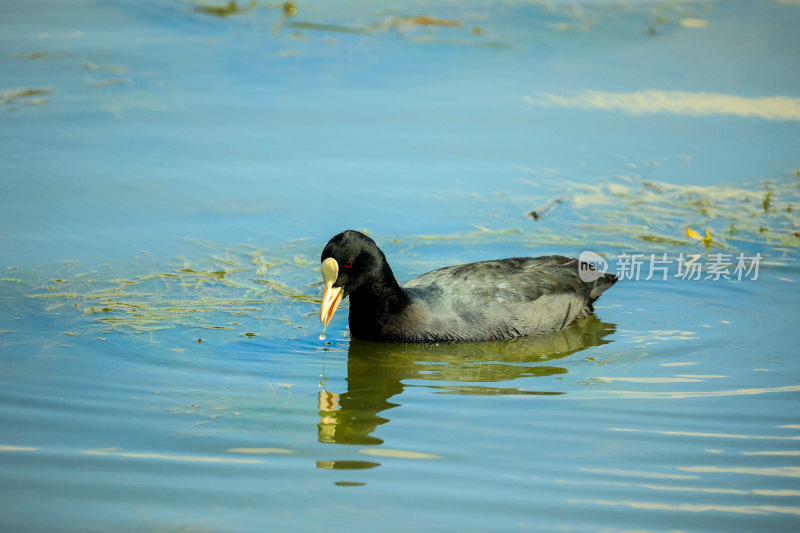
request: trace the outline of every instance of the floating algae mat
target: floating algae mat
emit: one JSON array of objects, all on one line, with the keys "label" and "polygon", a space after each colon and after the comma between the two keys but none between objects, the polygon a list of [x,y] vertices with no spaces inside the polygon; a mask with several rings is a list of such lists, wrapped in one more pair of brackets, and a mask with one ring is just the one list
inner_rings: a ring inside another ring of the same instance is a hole
[{"label": "floating algae mat", "polygon": [[540,190],[551,190],[553,196],[565,193],[566,211],[552,216],[556,219],[570,219],[572,231],[568,234],[587,245],[610,246],[625,250],[633,249],[641,251],[663,250],[681,246],[704,246],[703,235],[710,234],[710,252],[764,246],[800,248],[800,220],[796,207],[800,201],[800,182],[793,172],[771,179],[752,183],[708,186],[684,186],[624,176],[594,184],[562,183],[557,187],[548,182],[530,182]]},{"label": "floating algae mat", "polygon": [[193,244],[193,257],[182,256],[172,261],[160,261],[146,254],[122,263],[90,265],[69,261],[44,269],[11,268],[3,280],[6,290],[22,293],[27,299],[39,302],[47,315],[68,316],[72,334],[112,335],[119,334],[141,334],[176,328],[191,332],[199,342],[212,331],[236,332],[244,337],[254,337],[277,326],[299,328],[298,322],[317,303],[309,270],[301,256],[295,254],[293,260],[272,256],[265,250],[244,246],[218,249],[205,242],[198,248]]},{"label": "floating algae mat", "polygon": [[[589,185],[576,183],[526,180],[522,182],[535,188],[536,195],[501,192],[476,204],[475,211],[482,217],[481,222],[462,232],[440,235],[420,235],[398,238],[381,245],[387,253],[394,247],[397,254],[408,254],[422,260],[418,246],[452,247],[470,251],[476,259],[488,258],[492,248],[506,249],[509,244],[519,247],[520,255],[577,254],[585,250],[597,251],[606,256],[632,252],[647,253],[657,252],[700,254],[762,253],[774,260],[795,254],[800,245],[800,219],[796,206],[800,205],[800,181],[792,171],[772,179],[749,183],[708,186],[680,186],[653,180],[622,176]],[[532,205],[547,205],[556,198],[560,208],[537,220],[526,216]],[[446,259],[433,264],[423,261],[411,266],[414,275],[449,263]]]}]

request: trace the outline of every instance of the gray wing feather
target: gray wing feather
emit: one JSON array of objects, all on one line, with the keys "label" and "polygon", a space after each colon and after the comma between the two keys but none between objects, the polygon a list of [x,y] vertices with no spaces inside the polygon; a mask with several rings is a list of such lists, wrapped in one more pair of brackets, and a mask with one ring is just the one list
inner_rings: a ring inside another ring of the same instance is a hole
[{"label": "gray wing feather", "polygon": [[[591,302],[614,281],[605,281],[607,286],[599,287],[598,282],[584,283],[578,275],[577,261],[563,256],[547,256],[535,258],[515,258],[473,263],[434,270],[410,281],[403,286],[412,303],[406,310],[406,325],[412,324],[418,341],[449,341],[479,339],[497,339],[544,333],[565,328],[578,318],[587,315],[592,311]],[[443,331],[447,332],[447,338],[440,338]]]}]

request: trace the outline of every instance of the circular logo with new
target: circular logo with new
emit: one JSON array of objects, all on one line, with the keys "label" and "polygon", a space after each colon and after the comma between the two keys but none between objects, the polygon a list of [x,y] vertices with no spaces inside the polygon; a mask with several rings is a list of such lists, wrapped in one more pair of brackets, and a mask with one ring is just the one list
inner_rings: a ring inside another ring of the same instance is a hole
[{"label": "circular logo with new", "polygon": [[605,259],[593,252],[589,251],[583,251],[578,258],[579,266],[579,275],[582,281],[587,282],[592,282],[603,276],[608,271],[608,265]]}]

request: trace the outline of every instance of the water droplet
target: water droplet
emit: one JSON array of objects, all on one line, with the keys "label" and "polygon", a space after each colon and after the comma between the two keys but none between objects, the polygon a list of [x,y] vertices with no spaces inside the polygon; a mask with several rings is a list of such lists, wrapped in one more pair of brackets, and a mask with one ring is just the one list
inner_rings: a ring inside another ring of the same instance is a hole
[{"label": "water droplet", "polygon": [[326,335],[327,334],[324,333],[320,334],[319,338],[320,340],[324,340],[326,339]]}]

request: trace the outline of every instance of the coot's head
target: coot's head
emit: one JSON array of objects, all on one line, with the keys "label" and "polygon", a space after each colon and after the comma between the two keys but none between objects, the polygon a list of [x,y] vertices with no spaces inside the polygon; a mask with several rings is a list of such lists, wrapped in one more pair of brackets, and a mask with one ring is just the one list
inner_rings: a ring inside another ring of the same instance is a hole
[{"label": "coot's head", "polygon": [[328,243],[321,254],[321,269],[325,287],[323,295],[320,316],[320,321],[327,325],[331,320],[343,297],[347,296],[364,283],[373,282],[379,278],[385,262],[385,257],[373,240],[360,232],[348,230],[334,236]]}]

